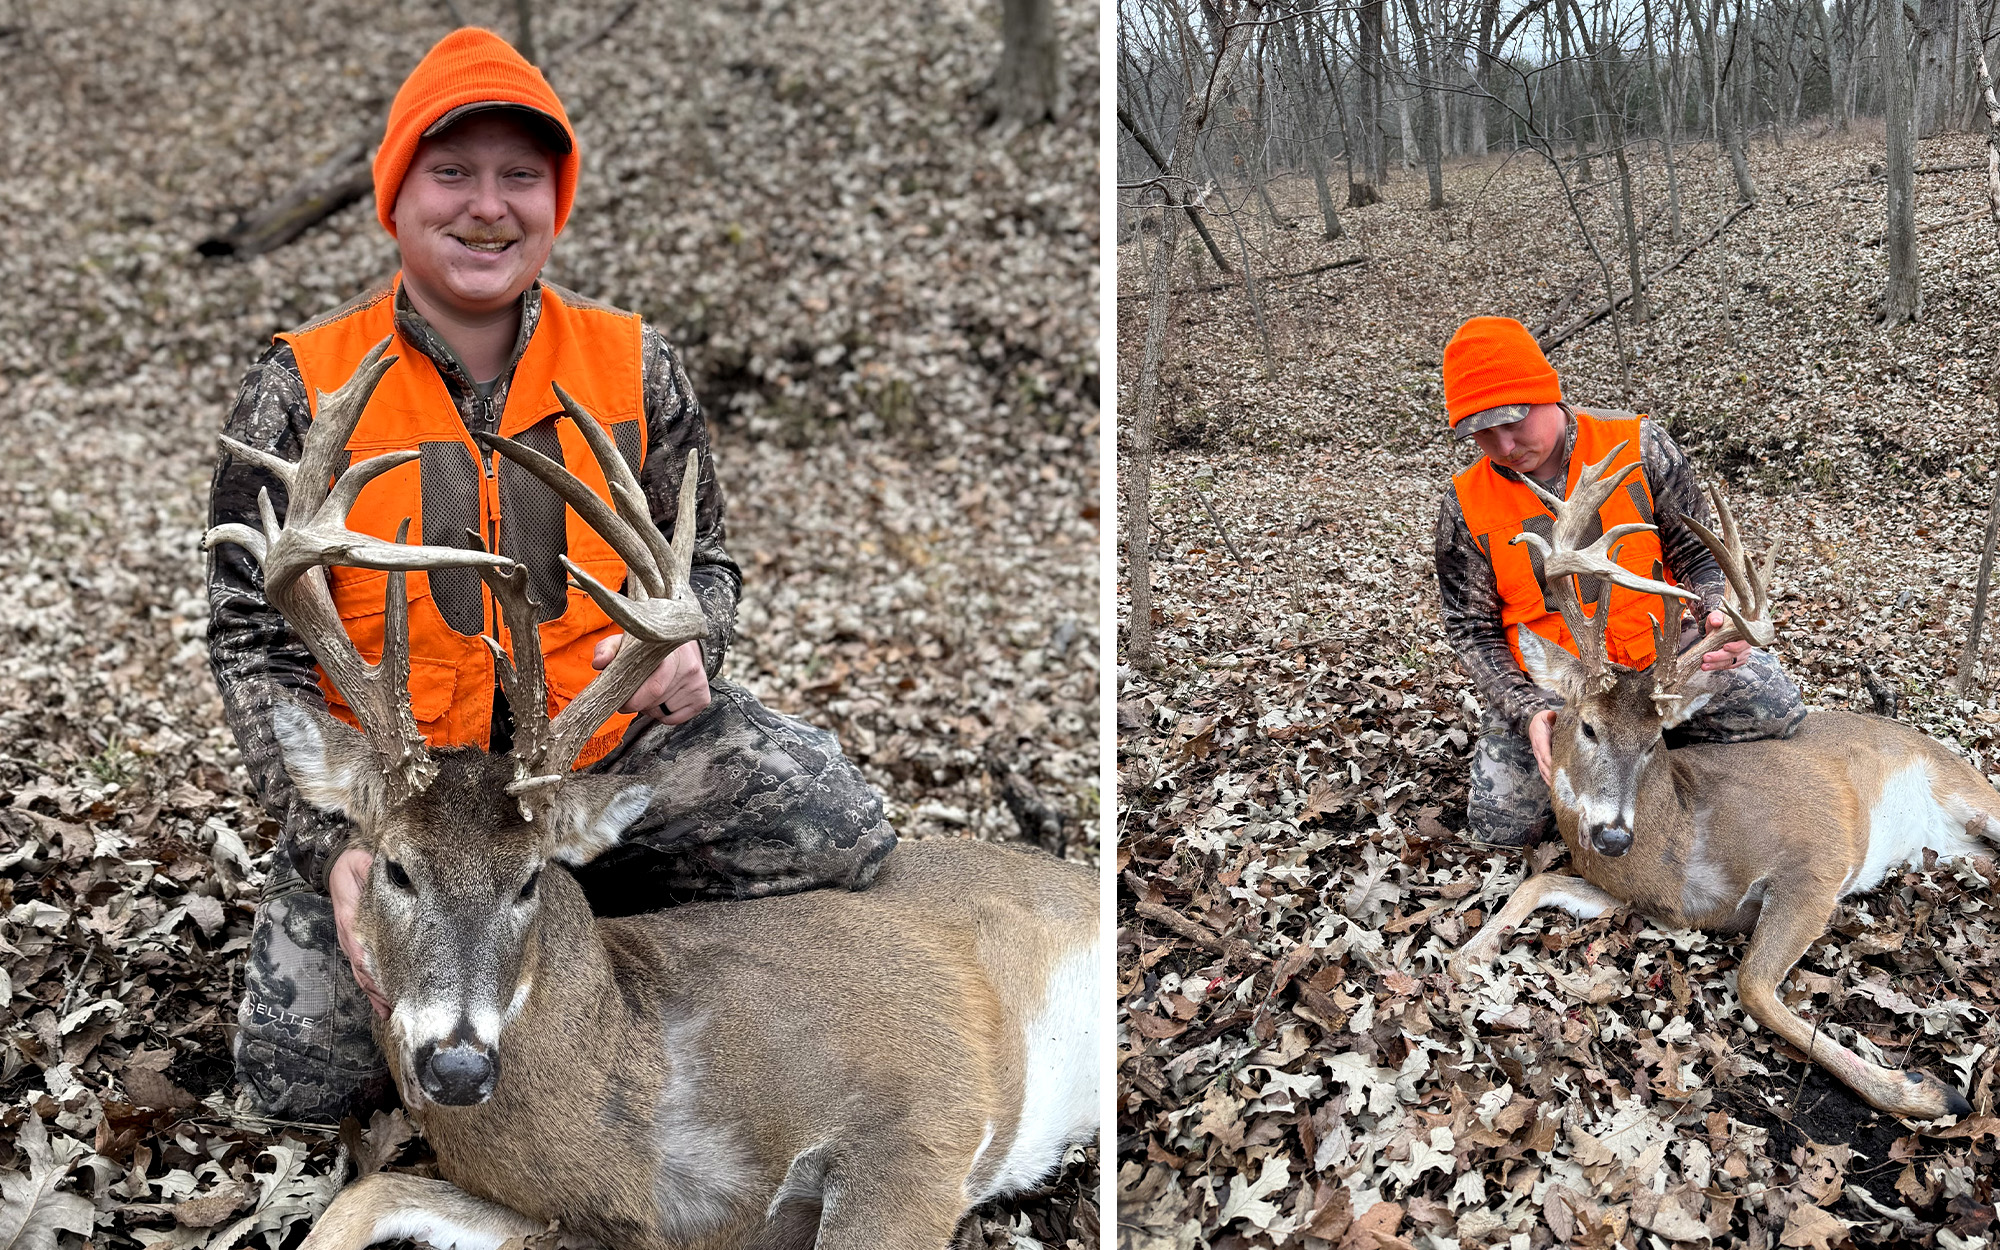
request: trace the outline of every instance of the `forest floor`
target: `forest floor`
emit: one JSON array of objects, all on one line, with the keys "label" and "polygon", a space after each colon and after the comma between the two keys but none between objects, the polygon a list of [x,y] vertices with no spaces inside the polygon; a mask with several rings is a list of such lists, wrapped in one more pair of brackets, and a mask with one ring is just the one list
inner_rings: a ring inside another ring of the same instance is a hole
[{"label": "forest floor", "polygon": [[[1790,979],[1785,999],[1863,1055],[1936,1074],[1969,1096],[1974,1115],[1943,1130],[1878,1115],[1743,1015],[1732,985],[1744,940],[1540,912],[1484,979],[1454,987],[1444,962],[1528,873],[1561,863],[1561,843],[1527,855],[1478,851],[1461,837],[1477,700],[1441,634],[1432,561],[1432,528],[1451,474],[1477,454],[1446,440],[1439,369],[1442,346],[1466,316],[1508,314],[1539,330],[1605,298],[1604,283],[1545,163],[1502,153],[1448,167],[1446,210],[1425,211],[1422,170],[1394,177],[1381,204],[1342,213],[1347,239],[1324,241],[1310,181],[1293,177],[1272,190],[1295,229],[1244,222],[1271,333],[1266,353],[1240,283],[1189,252],[1174,274],[1175,298],[1153,498],[1158,671],[1118,670],[1121,1247],[1830,1246],[1991,1244],[1996,1163],[1995,1071],[2000,1059],[2000,913],[1988,885],[1962,866],[1910,872],[1841,908]],[[1630,389],[1621,387],[1612,325],[1602,321],[1551,353],[1572,401],[1650,412],[1730,495],[1753,545],[1778,538],[1778,653],[1815,708],[1870,708],[1867,669],[1901,696],[1900,717],[2000,774],[2000,672],[1984,667],[1963,703],[1952,694],[1994,473],[2000,265],[1984,205],[1984,169],[1919,177],[1919,221],[1957,223],[1922,234],[1923,322],[1885,333],[1870,314],[1885,279],[1880,129],[1754,145],[1758,205],[1650,291],[1658,318],[1633,333]],[[1129,409],[1144,335],[1147,234],[1120,246],[1120,406]],[[1699,147],[1680,152],[1685,239],[1698,239],[1735,207],[1726,165]],[[1682,251],[1666,239],[1666,176],[1656,148],[1643,167],[1649,271]],[[1979,139],[1956,134],[1920,144],[1921,165],[1980,161]],[[1618,263],[1608,183],[1580,193],[1592,231]]]},{"label": "forest floor", "polygon": [[[400,1114],[342,1132],[253,1120],[234,1107],[229,1048],[252,917],[276,830],[250,793],[207,668],[201,535],[218,431],[246,367],[278,332],[388,279],[396,258],[367,198],[280,251],[246,262],[203,260],[194,245],[270,199],[380,118],[401,77],[447,28],[446,6],[358,1],[248,9],[201,0],[119,0],[71,12],[19,3],[0,27],[0,278],[14,294],[0,308],[0,1012],[0,1242],[54,1247],[294,1245],[343,1180],[371,1167],[423,1168],[425,1153]],[[585,172],[549,277],[650,317],[679,346],[710,415],[745,597],[728,674],[777,707],[837,729],[908,837],[1019,838],[987,758],[1031,782],[1064,820],[1063,854],[1098,862],[1096,5],[1057,4],[1070,101],[1059,123],[1008,133],[986,126],[981,91],[1000,53],[996,5],[792,0],[685,6],[641,1],[626,19],[552,72],[579,132]],[[983,1209],[961,1234],[964,1245],[1096,1245],[1098,1166],[1093,1149],[1040,1193]],[[544,50],[601,29],[619,3],[536,4]],[[459,0],[467,17],[512,31],[515,5]]]}]

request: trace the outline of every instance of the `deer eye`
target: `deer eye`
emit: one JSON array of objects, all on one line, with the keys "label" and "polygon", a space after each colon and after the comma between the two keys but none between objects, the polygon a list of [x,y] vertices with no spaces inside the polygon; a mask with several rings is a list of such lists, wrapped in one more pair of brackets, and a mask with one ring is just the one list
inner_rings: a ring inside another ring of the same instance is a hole
[{"label": "deer eye", "polygon": [[413,889],[411,879],[403,867],[395,861],[391,860],[386,862],[385,871],[392,885],[401,890],[409,890]]},{"label": "deer eye", "polygon": [[538,867],[528,878],[519,892],[519,900],[528,901],[535,896],[542,870]]},{"label": "deer eye", "polygon": [[1586,739],[1595,742],[1597,739],[1597,735],[1592,726],[1587,722],[1581,722],[1581,732]]}]

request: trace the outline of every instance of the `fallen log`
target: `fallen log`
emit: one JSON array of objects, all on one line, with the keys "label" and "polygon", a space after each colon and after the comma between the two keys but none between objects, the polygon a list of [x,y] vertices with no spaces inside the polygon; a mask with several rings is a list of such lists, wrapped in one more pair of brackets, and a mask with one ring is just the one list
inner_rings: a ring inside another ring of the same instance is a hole
[{"label": "fallen log", "polygon": [[[1626,291],[1612,300],[1601,302],[1563,329],[1538,341],[1545,354],[1630,300],[1632,292]],[[1678,268],[1699,251],[1717,238],[1736,220],[1755,205],[1751,202],[1740,204],[1705,236],[1689,247],[1676,259],[1648,276],[1645,282],[1649,285]]]},{"label": "fallen log", "polygon": [[348,144],[267,208],[239,219],[228,231],[198,241],[196,251],[204,257],[253,257],[284,246],[321,221],[372,192],[372,167],[367,154],[381,140],[379,129],[370,138]]}]

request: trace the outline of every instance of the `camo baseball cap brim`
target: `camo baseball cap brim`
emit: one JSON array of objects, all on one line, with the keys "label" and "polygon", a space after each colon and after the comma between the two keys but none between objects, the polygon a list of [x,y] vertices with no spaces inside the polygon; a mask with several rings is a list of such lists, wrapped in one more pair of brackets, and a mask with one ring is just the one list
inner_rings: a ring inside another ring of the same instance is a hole
[{"label": "camo baseball cap brim", "polygon": [[1521,421],[1530,414],[1531,406],[1527,404],[1508,404],[1489,408],[1465,418],[1452,428],[1452,435],[1455,441],[1464,441],[1478,431]]}]

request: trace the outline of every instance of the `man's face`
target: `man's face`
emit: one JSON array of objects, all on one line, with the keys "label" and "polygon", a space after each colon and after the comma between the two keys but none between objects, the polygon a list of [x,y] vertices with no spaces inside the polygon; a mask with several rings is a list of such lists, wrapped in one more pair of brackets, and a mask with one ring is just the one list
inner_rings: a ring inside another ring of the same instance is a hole
[{"label": "man's face", "polygon": [[556,209],[555,160],[520,123],[503,114],[475,115],[436,137],[422,140],[402,185],[393,210],[405,281],[419,301],[467,319],[490,315],[509,307],[535,280],[552,250]]},{"label": "man's face", "polygon": [[1531,405],[1528,416],[1519,421],[1478,431],[1472,435],[1473,440],[1493,463],[1531,477],[1540,477],[1553,468],[1553,462],[1560,453],[1568,422],[1559,403]]}]

